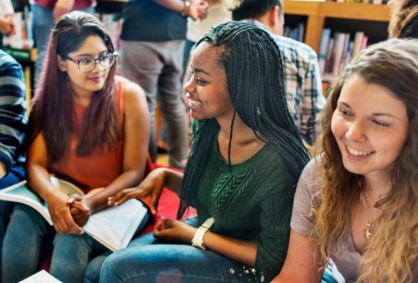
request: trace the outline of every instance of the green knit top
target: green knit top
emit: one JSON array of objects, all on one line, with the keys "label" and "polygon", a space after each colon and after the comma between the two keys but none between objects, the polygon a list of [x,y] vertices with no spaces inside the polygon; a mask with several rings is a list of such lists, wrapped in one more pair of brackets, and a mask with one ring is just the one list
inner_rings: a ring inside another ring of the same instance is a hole
[{"label": "green knit top", "polygon": [[284,159],[267,144],[258,152],[245,162],[231,166],[221,157],[216,142],[212,148],[211,160],[207,165],[202,178],[197,187],[196,199],[191,202],[196,209],[200,226],[208,217],[214,217],[216,223],[210,228],[212,232],[238,239],[255,241],[257,245],[257,252],[255,268],[263,273],[268,282],[279,273],[286,257],[290,232],[290,221],[294,194],[297,181],[291,174]]}]

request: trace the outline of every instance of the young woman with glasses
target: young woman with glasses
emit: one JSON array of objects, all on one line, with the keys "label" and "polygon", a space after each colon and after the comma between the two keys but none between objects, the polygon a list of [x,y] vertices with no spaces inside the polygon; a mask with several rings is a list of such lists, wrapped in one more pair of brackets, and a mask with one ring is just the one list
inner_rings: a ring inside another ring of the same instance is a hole
[{"label": "young woman with glasses", "polygon": [[[3,254],[5,260],[2,267],[3,282],[17,282],[33,274],[38,267],[42,244],[53,239],[54,245],[50,269],[50,273],[63,282],[82,282],[86,267],[90,258],[96,254],[104,251],[106,248],[84,233],[81,227],[88,221],[90,215],[106,206],[107,198],[127,187],[135,186],[143,179],[145,170],[150,131],[148,110],[144,92],[138,85],[115,75],[115,60],[117,56],[110,38],[102,25],[94,16],[81,12],[72,12],[59,19],[53,29],[39,86],[34,98],[29,120],[27,140],[27,168],[28,183],[46,202],[55,226],[51,227],[34,209],[24,205],[17,205],[12,215],[9,228],[5,236]],[[87,195],[69,197],[55,189],[50,180],[50,173],[71,182],[82,188]]]}]

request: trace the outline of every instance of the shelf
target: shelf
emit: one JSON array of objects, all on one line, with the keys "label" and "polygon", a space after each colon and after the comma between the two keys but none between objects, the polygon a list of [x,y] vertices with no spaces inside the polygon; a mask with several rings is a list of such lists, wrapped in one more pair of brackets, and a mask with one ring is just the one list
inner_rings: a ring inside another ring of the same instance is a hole
[{"label": "shelf", "polygon": [[320,6],[319,11],[319,15],[326,17],[330,17],[350,19],[358,20],[381,21],[390,21],[390,10],[388,6],[383,4],[381,5],[372,4],[364,3],[349,3],[327,2],[323,2]]},{"label": "shelf", "polygon": [[24,49],[14,48],[6,46],[2,47],[2,50],[6,52],[19,61],[30,62],[35,62],[37,57],[37,52],[36,48],[28,49]]},{"label": "shelf", "polygon": [[325,24],[325,20],[331,18],[360,21],[389,22],[390,18],[390,9],[386,4],[378,5],[366,3],[349,3],[310,1],[298,1],[284,0],[284,10],[286,15],[290,15],[307,16],[307,20],[305,34],[305,43],[312,47],[318,53],[321,36]]}]

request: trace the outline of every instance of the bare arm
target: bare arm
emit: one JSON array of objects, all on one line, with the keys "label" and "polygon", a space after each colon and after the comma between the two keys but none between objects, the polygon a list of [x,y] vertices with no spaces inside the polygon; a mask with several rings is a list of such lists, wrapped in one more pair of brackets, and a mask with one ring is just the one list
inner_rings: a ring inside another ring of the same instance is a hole
[{"label": "bare arm", "polygon": [[124,189],[135,186],[141,181],[144,176],[146,165],[150,132],[149,114],[144,91],[136,84],[130,83],[126,85],[125,102],[124,142],[123,165],[123,173],[119,176],[103,190],[93,195],[85,197],[83,201],[90,209],[92,213],[107,206],[108,197],[112,196]]},{"label": "bare arm", "polygon": [[70,208],[67,202],[68,196],[58,190],[51,184],[49,174],[47,170],[48,158],[48,153],[43,135],[40,132],[31,145],[28,152],[27,161],[27,174],[28,182],[33,190],[36,192],[47,202],[49,211],[56,231],[65,234],[79,234],[84,231],[75,223],[70,211]]},{"label": "bare arm", "polygon": [[273,279],[272,283],[286,283],[290,282],[295,283],[317,283],[321,282],[322,272],[320,272],[320,267],[315,260],[315,254],[313,244],[313,240],[299,234],[292,229],[290,236],[289,247],[286,259],[282,269],[278,276]]},{"label": "bare arm", "polygon": [[185,10],[184,1],[182,0],[154,0],[155,2],[164,7],[183,14],[193,19],[194,20],[200,19],[204,19],[206,17],[206,13],[208,5],[205,0],[190,0],[190,5],[191,6],[186,9]]},{"label": "bare arm", "polygon": [[126,189],[118,193],[114,196],[108,197],[108,205],[119,205],[123,203],[128,199],[137,198],[142,199],[150,208],[152,214],[156,214],[159,199],[162,191],[164,187],[169,189],[178,195],[180,194],[181,186],[183,178],[183,173],[178,172],[170,169],[164,168],[158,168],[149,173],[147,177],[137,186],[133,188]]},{"label": "bare arm", "polygon": [[[234,260],[238,261],[249,266],[255,266],[255,263],[257,251],[257,244],[253,241],[247,241],[235,239],[207,231],[204,235],[203,240],[204,243],[207,248]],[[157,238],[167,242],[182,242],[190,245],[197,230],[197,228],[191,226],[182,221],[166,219],[162,219],[162,222],[158,223],[154,230],[154,236]]]}]

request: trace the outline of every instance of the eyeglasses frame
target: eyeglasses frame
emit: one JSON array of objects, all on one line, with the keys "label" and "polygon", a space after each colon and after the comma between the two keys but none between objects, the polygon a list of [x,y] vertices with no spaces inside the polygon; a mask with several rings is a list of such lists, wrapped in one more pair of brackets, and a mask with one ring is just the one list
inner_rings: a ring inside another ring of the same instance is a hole
[{"label": "eyeglasses frame", "polygon": [[88,73],[92,71],[96,66],[97,62],[99,62],[99,65],[104,69],[110,68],[115,62],[118,55],[118,52],[115,51],[107,53],[107,57],[108,55],[112,55],[114,56],[114,60],[112,64],[107,67],[103,67],[100,63],[100,62],[104,61],[100,59],[100,57],[95,59],[91,58],[94,63],[93,62],[93,67],[88,71],[81,71],[80,69],[80,65],[79,65],[81,61],[85,60],[86,59],[79,60],[75,60],[66,55],[61,55],[60,53],[61,58],[65,60],[69,60],[74,63],[77,64],[78,70],[83,73]]}]

